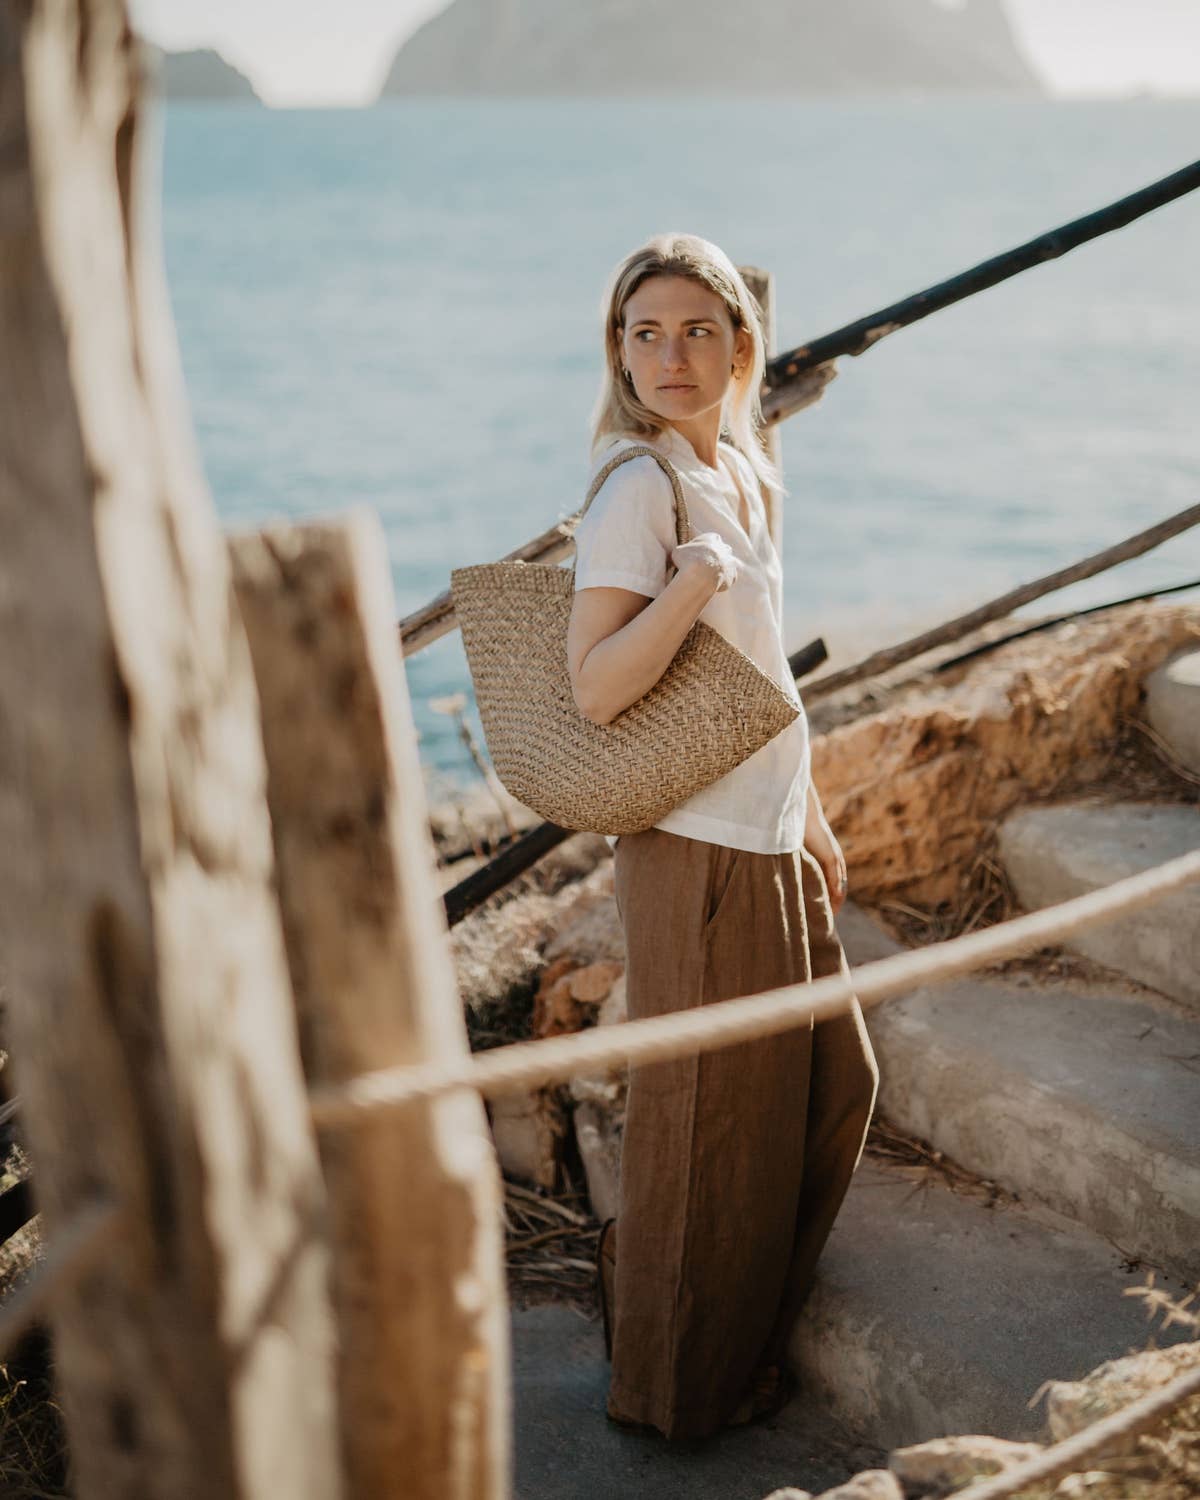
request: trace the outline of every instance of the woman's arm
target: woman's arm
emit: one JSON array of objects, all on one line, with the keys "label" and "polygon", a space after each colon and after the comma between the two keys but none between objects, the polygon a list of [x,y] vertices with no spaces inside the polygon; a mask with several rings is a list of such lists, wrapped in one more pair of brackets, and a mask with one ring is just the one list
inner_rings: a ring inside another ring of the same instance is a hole
[{"label": "woman's arm", "polygon": [[847,869],[844,855],[825,815],[814,781],[810,778],[809,785],[804,846],[816,857],[824,873],[833,912],[837,912],[845,900],[847,889]]},{"label": "woman's arm", "polygon": [[620,587],[589,587],[576,591],[568,629],[568,659],[573,693],[581,714],[596,723],[606,724],[648,692],[664,674],[703,609],[718,589],[718,573],[700,561],[681,567],[660,595],[653,599]]}]

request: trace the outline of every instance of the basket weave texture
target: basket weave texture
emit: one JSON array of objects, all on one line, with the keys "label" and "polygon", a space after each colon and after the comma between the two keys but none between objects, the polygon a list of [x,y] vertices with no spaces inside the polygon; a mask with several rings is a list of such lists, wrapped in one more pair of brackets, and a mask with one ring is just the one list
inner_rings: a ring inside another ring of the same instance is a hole
[{"label": "basket weave texture", "polygon": [[[452,593],[488,750],[501,783],[519,801],[559,827],[615,835],[648,829],[687,798],[732,770],[799,717],[798,705],[751,658],[703,621],[696,621],[658,683],[606,725],[587,720],[574,701],[567,656],[567,633],[574,595],[574,568],[512,560],[458,568],[451,572]],[[684,542],[693,535],[679,479],[670,461],[649,445],[634,445],[598,470],[583,507],[568,524],[576,526],[609,472],[620,463],[643,454],[651,455],[669,476],[674,496],[677,540]]]}]

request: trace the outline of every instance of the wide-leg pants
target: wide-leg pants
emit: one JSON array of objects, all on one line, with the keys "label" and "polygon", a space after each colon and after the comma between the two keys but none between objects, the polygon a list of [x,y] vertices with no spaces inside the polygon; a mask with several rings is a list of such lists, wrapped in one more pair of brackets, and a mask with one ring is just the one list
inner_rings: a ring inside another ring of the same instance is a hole
[{"label": "wide-leg pants", "polygon": [[[863,1148],[878,1086],[878,1069],[858,1000],[847,1012],[779,1035],[701,1055],[631,1069],[624,1135],[616,1242],[610,1409],[623,1418],[652,1424],[670,1438],[703,1437],[731,1417],[758,1365],[779,1360]],[[660,1014],[850,970],[837,935],[822,868],[809,850],[761,855],[653,828],[620,838],[614,848],[615,895],[625,937],[628,1011],[631,1018]]]}]

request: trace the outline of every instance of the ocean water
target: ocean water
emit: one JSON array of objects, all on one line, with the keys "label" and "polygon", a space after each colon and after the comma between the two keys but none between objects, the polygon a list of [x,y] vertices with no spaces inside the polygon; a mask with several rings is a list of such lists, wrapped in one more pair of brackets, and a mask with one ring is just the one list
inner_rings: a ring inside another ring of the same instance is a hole
[{"label": "ocean water", "polygon": [[[201,455],[221,519],[230,528],[371,506],[383,520],[399,616],[446,588],[450,567],[498,557],[581,505],[588,467],[588,420],[600,372],[600,295],[610,267],[651,232],[680,228],[717,241],[735,260],[775,271],[780,347],[801,343],[1172,172],[1198,155],[1199,101],[1052,102],[980,98],[953,100],[418,100],[360,112],[268,112],[234,106],[172,105],[165,115],[163,219],[167,272]],[[834,664],[1079,558],[1200,500],[1200,192],[891,337],[861,358],[844,360],[823,402],[785,423],[784,579],[788,650],[823,635]],[[453,720],[430,710],[429,699],[471,687],[457,633],[406,663],[423,764],[450,780],[478,780]],[[1200,537],[1195,532],[1020,613],[1081,606],[1200,577]]]}]

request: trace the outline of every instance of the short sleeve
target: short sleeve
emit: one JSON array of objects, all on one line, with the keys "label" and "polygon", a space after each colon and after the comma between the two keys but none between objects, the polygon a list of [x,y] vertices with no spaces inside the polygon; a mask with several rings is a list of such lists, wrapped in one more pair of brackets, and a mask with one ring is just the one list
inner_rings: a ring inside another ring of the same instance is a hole
[{"label": "short sleeve", "polygon": [[575,529],[575,590],[598,586],[622,587],[654,598],[665,589],[670,555],[676,543],[673,490],[668,476],[651,456],[641,455],[618,466],[607,476]]}]

